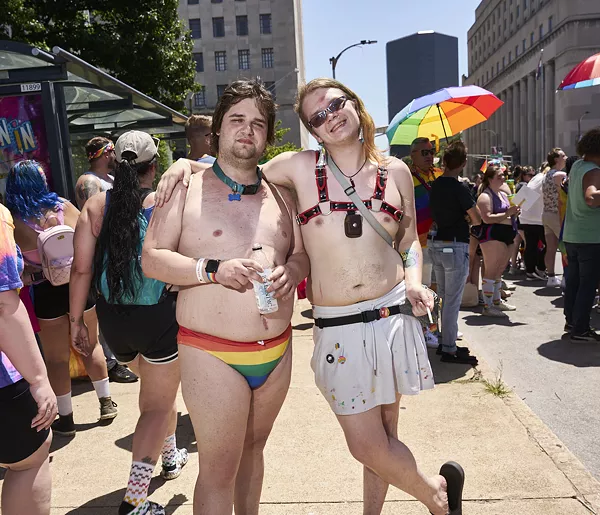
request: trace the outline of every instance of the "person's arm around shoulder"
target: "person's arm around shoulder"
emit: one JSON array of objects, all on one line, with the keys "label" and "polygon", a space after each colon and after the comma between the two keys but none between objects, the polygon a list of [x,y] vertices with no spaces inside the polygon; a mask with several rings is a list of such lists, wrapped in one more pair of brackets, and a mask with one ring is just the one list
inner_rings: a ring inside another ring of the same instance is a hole
[{"label": "person's arm around shoulder", "polygon": [[268,280],[274,281],[267,291],[275,291],[275,298],[282,298],[286,300],[292,296],[299,283],[308,276],[310,269],[310,263],[304,247],[300,227],[295,220],[297,213],[294,200],[290,191],[279,186],[278,190],[281,194],[288,209],[291,217],[293,234],[287,261],[284,265],[275,268]]},{"label": "person's arm around shoulder", "polygon": [[106,193],[93,196],[85,204],[76,224],[74,239],[74,254],[69,284],[69,302],[70,308],[69,315],[71,330],[71,341],[73,346],[81,355],[88,356],[93,350],[93,346],[90,342],[87,329],[83,317],[93,277],[93,263],[95,252],[96,241],[101,229]]},{"label": "person's arm around shoulder", "polygon": [[585,173],[582,180],[582,184],[583,188],[585,201],[588,206],[597,208],[600,207],[600,168],[596,168]]},{"label": "person's arm around shoulder", "polygon": [[289,151],[279,154],[262,166],[262,171],[268,181],[274,184],[290,189],[294,189],[294,176],[308,166],[312,166],[313,170],[316,162],[314,151],[305,151],[297,152]]},{"label": "person's arm around shoulder", "polygon": [[76,201],[79,208],[81,210],[89,198],[96,194],[101,192],[102,189],[101,184],[98,178],[91,174],[83,174],[78,178],[75,189]]},{"label": "person's arm around shoulder", "polygon": [[162,176],[157,187],[155,194],[155,203],[157,207],[161,207],[170,200],[177,185],[181,182],[185,189],[189,186],[191,174],[200,173],[212,167],[212,164],[199,162],[185,158],[180,158],[170,166]]},{"label": "person's arm around shoulder", "polygon": [[408,167],[404,162],[395,158],[389,158],[387,165],[388,173],[392,176],[402,199],[403,218],[400,223],[399,231],[396,241],[396,248],[400,255],[404,266],[405,274],[406,296],[412,306],[415,316],[424,316],[427,312],[427,308],[433,309],[433,298],[422,286],[422,267],[423,261],[422,250],[417,233],[415,200],[414,199],[414,185],[412,176]]},{"label": "person's arm around shoulder", "polygon": [[566,172],[562,171],[557,171],[552,178],[557,188],[561,187],[564,180],[567,176]]}]

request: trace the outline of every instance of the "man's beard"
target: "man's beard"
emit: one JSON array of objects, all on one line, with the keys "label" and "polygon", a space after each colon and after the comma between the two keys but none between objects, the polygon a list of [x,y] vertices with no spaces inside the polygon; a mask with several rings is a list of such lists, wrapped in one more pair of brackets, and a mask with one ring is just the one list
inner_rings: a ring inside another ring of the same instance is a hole
[{"label": "man's beard", "polygon": [[260,156],[260,153],[255,145],[240,145],[234,144],[231,152],[233,157],[239,160],[258,160]]}]

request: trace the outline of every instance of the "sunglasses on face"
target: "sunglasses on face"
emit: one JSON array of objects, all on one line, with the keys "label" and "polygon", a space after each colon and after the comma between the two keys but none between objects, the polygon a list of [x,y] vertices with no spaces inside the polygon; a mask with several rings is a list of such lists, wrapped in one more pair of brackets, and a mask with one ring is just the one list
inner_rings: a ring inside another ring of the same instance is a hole
[{"label": "sunglasses on face", "polygon": [[346,96],[341,96],[331,101],[327,108],[317,113],[310,119],[308,123],[310,127],[315,128],[322,126],[325,122],[329,113],[333,113],[343,109],[347,100]]},{"label": "sunglasses on face", "polygon": [[434,156],[435,154],[435,149],[422,149],[421,151],[421,155],[422,157],[426,157],[429,155]]}]

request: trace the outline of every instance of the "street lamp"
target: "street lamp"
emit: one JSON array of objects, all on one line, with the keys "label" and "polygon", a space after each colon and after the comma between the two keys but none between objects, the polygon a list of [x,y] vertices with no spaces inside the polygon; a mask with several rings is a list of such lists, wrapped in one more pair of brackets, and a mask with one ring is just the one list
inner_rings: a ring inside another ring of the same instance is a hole
[{"label": "street lamp", "polygon": [[498,150],[498,137],[497,132],[491,129],[483,129],[484,132],[490,132],[494,134],[495,138],[495,143],[496,153]]},{"label": "street lamp", "polygon": [[344,49],[335,57],[331,57],[329,61],[331,63],[333,79],[337,78],[336,77],[335,71],[338,61],[343,53],[349,49],[357,46],[368,45],[377,43],[377,40],[361,40],[360,42],[349,46]]},{"label": "street lamp", "polygon": [[581,138],[581,122],[584,117],[590,113],[589,111],[585,111],[578,120],[578,136],[577,140],[578,142]]}]

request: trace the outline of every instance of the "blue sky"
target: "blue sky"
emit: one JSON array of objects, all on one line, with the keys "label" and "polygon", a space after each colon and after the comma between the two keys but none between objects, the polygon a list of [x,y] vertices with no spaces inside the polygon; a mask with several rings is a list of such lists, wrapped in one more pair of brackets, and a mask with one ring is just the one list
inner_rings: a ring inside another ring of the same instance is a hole
[{"label": "blue sky", "polygon": [[[431,30],[458,37],[459,51],[459,77],[467,72],[467,31],[475,21],[475,10],[481,0],[431,0],[427,2],[416,0],[302,0],[306,80],[331,75],[330,57],[336,55],[347,46],[364,39],[377,40],[377,44],[350,49],[340,58],[336,70],[336,78],[350,87],[361,97],[378,126],[387,125],[387,83],[385,49],[387,42],[424,30]],[[423,94],[431,93],[425,90]]]}]

